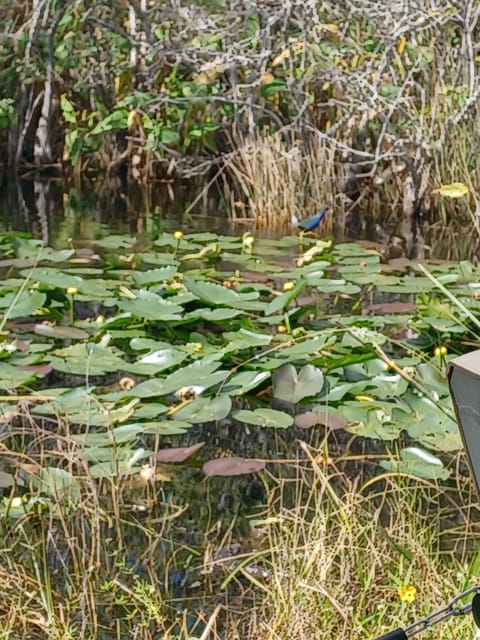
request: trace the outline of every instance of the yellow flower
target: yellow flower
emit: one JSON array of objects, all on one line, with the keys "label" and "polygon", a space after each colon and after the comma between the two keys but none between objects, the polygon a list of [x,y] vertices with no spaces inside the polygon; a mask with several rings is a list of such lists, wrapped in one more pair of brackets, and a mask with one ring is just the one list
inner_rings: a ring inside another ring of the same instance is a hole
[{"label": "yellow flower", "polygon": [[403,602],[408,604],[412,604],[416,599],[417,589],[412,585],[402,585],[398,591],[399,599]]},{"label": "yellow flower", "polygon": [[440,345],[440,346],[435,347],[434,351],[434,355],[437,357],[444,356],[447,354],[447,349],[444,345]]},{"label": "yellow flower", "polygon": [[294,289],[295,285],[296,284],[292,281],[288,281],[284,283],[283,288],[284,291],[290,291]]},{"label": "yellow flower", "polygon": [[367,395],[361,395],[361,394],[355,396],[355,400],[359,401],[360,402],[367,402],[372,401],[375,399],[371,396]]},{"label": "yellow flower", "polygon": [[173,236],[175,240],[180,241],[184,236],[184,235],[183,231],[179,230],[178,230],[174,232]]},{"label": "yellow flower", "polygon": [[66,291],[67,294],[73,296],[77,294],[78,293],[78,289],[75,287],[71,286],[67,288]]},{"label": "yellow flower", "polygon": [[285,326],[281,324],[277,326],[277,329],[278,333],[286,333],[287,330]]}]

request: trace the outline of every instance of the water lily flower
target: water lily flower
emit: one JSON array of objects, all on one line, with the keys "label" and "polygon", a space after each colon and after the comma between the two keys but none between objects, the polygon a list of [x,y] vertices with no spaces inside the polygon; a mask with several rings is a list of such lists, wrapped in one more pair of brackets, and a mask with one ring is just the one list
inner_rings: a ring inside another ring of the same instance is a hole
[{"label": "water lily flower", "polygon": [[173,233],[173,235],[174,239],[178,241],[183,240],[181,239],[185,236],[184,235],[183,231],[179,230],[178,230]]},{"label": "water lily flower", "polygon": [[73,296],[77,294],[78,293],[78,289],[75,287],[71,286],[67,288],[66,291],[67,294]]}]

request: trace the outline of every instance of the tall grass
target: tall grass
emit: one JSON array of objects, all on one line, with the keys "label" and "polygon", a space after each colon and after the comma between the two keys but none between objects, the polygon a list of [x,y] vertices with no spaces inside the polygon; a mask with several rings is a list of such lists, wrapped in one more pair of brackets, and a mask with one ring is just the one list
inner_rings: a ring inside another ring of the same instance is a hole
[{"label": "tall grass", "polygon": [[[292,507],[284,507],[284,498],[291,489],[286,481],[279,480],[276,491],[271,494],[270,513],[278,514],[274,524],[269,527],[270,570],[271,576],[249,637],[265,640],[326,638],[372,638],[400,626],[405,627],[442,606],[470,584],[468,557],[475,545],[475,536],[462,507],[457,502],[456,489],[446,489],[412,478],[386,474],[370,480],[360,478],[350,479],[330,462],[310,457],[311,466],[299,467],[294,485],[296,498]],[[472,638],[473,622],[470,618],[456,619],[427,637]],[[414,603],[400,602],[399,588],[414,586],[417,592]]]},{"label": "tall grass", "polygon": [[[475,555],[477,510],[469,479],[456,472],[457,483],[444,486],[396,474],[372,475],[372,464],[360,459],[331,460],[327,454],[304,448],[305,459],[286,461],[281,476],[263,475],[268,501],[252,520],[250,535],[240,534],[234,520],[227,526],[204,519],[195,522],[197,543],[185,537],[187,504],[181,503],[182,479],[166,492],[161,482],[143,482],[138,478],[100,480],[90,477],[68,435],[68,426],[57,424],[56,433],[36,427],[35,442],[28,443],[28,453],[12,450],[21,430],[3,438],[3,461],[20,469],[18,480],[38,473],[42,464],[72,469],[80,484],[80,499],[74,504],[62,496],[40,491],[38,483],[22,489],[37,502],[18,510],[19,487],[12,487],[4,501],[0,525],[0,638],[78,640],[165,639],[196,640],[243,639],[250,640],[372,638],[387,630],[406,625],[431,612],[471,584],[471,562]],[[453,619],[436,637],[472,638],[472,619]],[[409,605],[400,601],[398,591],[403,585],[417,588],[416,601]],[[185,567],[189,587],[181,594],[175,593],[179,567]],[[206,480],[206,496],[211,492]]]},{"label": "tall grass", "polygon": [[[246,217],[254,219],[256,228],[264,230],[291,229],[293,218],[301,219],[313,215],[324,203],[333,201],[336,181],[333,152],[320,137],[313,137],[308,145],[298,141],[288,144],[280,134],[270,136],[250,138],[239,137],[231,143],[238,148],[232,155],[227,165],[227,172],[231,177],[234,185],[231,195],[230,207],[234,222]],[[328,232],[332,229],[332,219],[327,216],[323,229]],[[246,210],[238,210],[238,201],[245,203]]]}]

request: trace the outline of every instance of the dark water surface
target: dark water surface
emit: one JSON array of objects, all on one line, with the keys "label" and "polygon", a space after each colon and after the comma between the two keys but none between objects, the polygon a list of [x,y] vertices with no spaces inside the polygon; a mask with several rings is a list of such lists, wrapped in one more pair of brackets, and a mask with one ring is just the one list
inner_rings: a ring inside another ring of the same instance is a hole
[{"label": "dark water surface", "polygon": [[[223,195],[216,185],[206,188],[206,182],[201,178],[182,181],[161,181],[144,185],[133,183],[122,185],[116,178],[101,178],[76,184],[63,178],[51,179],[34,176],[30,179],[22,179],[5,173],[0,179],[0,232],[11,231],[27,232],[56,248],[65,248],[73,239],[75,246],[86,246],[96,239],[111,234],[128,234],[147,241],[163,231],[215,231],[224,234],[238,235],[254,229],[254,220],[232,221]],[[368,209],[358,207],[353,203],[334,205],[333,218],[333,235],[337,241],[353,240],[378,243],[383,254],[388,258],[406,257],[419,259],[430,258],[463,259],[476,256],[478,245],[475,235],[466,229],[465,223],[451,221],[448,227],[438,222],[407,219],[400,213],[385,211],[375,218]],[[261,229],[259,236],[278,237],[292,233],[293,229]],[[309,210],[314,211],[323,203],[313,203]]]}]

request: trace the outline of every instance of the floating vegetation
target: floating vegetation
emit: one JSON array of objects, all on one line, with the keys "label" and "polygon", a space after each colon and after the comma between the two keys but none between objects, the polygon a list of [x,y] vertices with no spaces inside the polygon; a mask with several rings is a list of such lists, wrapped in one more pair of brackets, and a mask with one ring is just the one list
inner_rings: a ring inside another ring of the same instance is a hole
[{"label": "floating vegetation", "polygon": [[[403,434],[431,453],[422,457],[410,449],[401,453],[394,469],[443,478],[447,472],[436,455],[457,450],[461,445],[442,370],[451,353],[462,351],[464,341],[477,340],[478,328],[473,320],[479,308],[480,271],[470,262],[390,265],[377,250],[356,244],[332,245],[331,241],[286,237],[278,241],[237,238],[209,233],[187,234],[161,234],[150,247],[138,247],[132,237],[103,238],[90,253],[73,249],[54,251],[27,237],[9,234],[1,237],[3,279],[0,285],[2,320],[0,373],[3,392],[0,406],[4,433],[7,440],[25,414],[48,429],[61,422],[68,425],[68,436],[78,464],[88,464],[92,477],[140,474],[143,464],[162,449],[162,436],[184,435],[193,426],[227,419],[243,424],[274,429],[340,424],[359,436],[393,442]],[[63,491],[64,474],[58,480]]]}]

